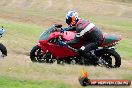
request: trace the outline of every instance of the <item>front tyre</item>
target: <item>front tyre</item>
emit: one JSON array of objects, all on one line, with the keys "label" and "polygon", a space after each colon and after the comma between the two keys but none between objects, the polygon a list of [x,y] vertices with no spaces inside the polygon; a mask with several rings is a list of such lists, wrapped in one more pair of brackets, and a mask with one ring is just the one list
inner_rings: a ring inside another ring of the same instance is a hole
[{"label": "front tyre", "polygon": [[30,53],[30,58],[32,62],[43,62],[41,60],[43,56],[42,51],[40,47],[36,45],[36,46],[33,47]]},{"label": "front tyre", "polygon": [[117,68],[115,67],[120,67],[121,63],[121,58],[119,54],[113,49],[104,49],[99,51],[97,56],[107,62],[105,63],[109,63],[107,65],[107,67],[112,67]]},{"label": "front tyre", "polygon": [[5,46],[1,43],[0,44],[0,57],[4,57],[7,56],[7,50]]}]

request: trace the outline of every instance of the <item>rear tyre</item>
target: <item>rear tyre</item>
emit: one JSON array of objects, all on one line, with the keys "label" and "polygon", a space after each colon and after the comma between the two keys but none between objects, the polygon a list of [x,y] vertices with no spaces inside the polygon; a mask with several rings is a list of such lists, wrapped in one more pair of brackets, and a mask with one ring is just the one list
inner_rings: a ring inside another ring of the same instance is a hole
[{"label": "rear tyre", "polygon": [[1,43],[0,44],[0,57],[4,57],[7,56],[7,50],[5,46]]},{"label": "rear tyre", "polygon": [[114,67],[115,68],[120,67],[121,63],[121,58],[119,54],[113,49],[104,49],[100,51],[97,56],[102,59],[106,61],[108,63],[107,67]]}]

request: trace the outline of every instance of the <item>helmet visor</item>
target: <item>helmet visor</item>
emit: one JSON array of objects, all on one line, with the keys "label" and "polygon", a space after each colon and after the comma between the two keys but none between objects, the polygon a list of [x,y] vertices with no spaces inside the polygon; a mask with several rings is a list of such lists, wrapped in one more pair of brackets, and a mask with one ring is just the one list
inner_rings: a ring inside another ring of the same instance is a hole
[{"label": "helmet visor", "polygon": [[71,24],[72,20],[72,18],[70,16],[67,20],[66,18],[66,22],[69,26]]}]

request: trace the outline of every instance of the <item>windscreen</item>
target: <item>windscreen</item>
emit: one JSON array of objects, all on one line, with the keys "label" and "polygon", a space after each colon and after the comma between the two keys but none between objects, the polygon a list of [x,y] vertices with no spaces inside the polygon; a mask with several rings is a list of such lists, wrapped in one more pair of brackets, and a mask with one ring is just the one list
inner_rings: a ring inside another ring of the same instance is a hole
[{"label": "windscreen", "polygon": [[52,27],[45,31],[41,34],[39,40],[45,40],[49,38],[51,32],[53,32],[55,28],[53,25]]}]

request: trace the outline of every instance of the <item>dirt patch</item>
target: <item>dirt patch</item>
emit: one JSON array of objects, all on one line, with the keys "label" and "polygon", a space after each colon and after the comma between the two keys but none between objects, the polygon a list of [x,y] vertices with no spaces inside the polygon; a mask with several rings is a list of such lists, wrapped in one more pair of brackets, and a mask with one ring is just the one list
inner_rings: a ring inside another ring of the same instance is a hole
[{"label": "dirt patch", "polygon": [[18,51],[14,50],[12,51],[14,54],[21,55],[30,56],[30,52],[28,51]]}]

